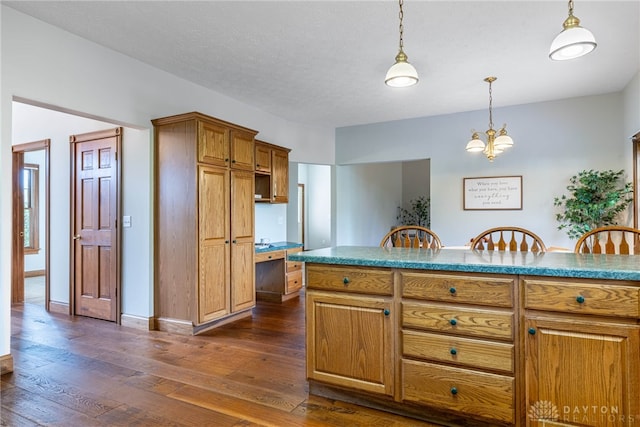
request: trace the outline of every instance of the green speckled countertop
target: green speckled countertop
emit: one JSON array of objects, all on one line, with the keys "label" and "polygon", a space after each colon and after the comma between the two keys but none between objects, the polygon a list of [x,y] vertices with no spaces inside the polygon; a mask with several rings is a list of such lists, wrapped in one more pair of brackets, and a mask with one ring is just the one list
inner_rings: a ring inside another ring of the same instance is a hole
[{"label": "green speckled countertop", "polygon": [[432,270],[508,274],[604,279],[631,280],[640,281],[640,256],[628,255],[598,255],[557,252],[549,252],[535,255],[531,253],[474,251],[469,249],[441,249],[436,251],[419,249],[348,246],[342,246],[289,254],[289,260],[316,263]]},{"label": "green speckled countertop", "polygon": [[256,243],[255,246],[256,247],[255,252],[258,253],[269,252],[279,250],[296,248],[304,246],[300,243],[281,241],[282,242],[277,242],[266,244],[262,244]]}]

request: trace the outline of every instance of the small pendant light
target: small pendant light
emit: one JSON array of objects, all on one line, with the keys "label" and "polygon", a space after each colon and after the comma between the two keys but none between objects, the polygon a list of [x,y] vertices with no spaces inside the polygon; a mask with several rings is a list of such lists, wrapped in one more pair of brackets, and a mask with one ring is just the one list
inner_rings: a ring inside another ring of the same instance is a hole
[{"label": "small pendant light", "polygon": [[408,62],[408,58],[403,49],[403,0],[399,0],[399,5],[400,9],[399,16],[400,21],[399,30],[400,35],[399,42],[399,51],[395,58],[395,64],[391,66],[386,75],[385,82],[388,86],[395,87],[408,87],[417,84],[419,80],[416,69]]}]

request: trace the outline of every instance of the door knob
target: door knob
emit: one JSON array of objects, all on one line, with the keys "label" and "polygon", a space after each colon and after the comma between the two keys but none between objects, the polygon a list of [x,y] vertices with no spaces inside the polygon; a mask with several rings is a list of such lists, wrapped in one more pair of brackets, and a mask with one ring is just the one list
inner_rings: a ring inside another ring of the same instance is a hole
[{"label": "door knob", "polygon": [[79,233],[78,235],[74,235],[73,238],[73,240],[79,240],[81,239],[81,235]]}]

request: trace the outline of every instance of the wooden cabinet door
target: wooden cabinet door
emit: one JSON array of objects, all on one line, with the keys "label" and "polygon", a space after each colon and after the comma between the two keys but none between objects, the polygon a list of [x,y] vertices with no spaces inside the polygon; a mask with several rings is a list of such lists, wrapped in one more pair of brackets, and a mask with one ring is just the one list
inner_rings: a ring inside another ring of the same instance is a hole
[{"label": "wooden cabinet door", "polygon": [[230,207],[229,172],[226,168],[219,168],[200,166],[198,170],[199,178],[199,195],[198,210],[199,214],[198,229],[198,267],[199,276],[197,281],[198,285],[197,295],[198,309],[196,325],[225,316],[231,312],[230,301],[230,238],[229,211]]},{"label": "wooden cabinet door", "polygon": [[231,170],[231,276],[232,280],[231,295],[232,312],[238,311],[255,306],[255,273],[254,258],[255,254],[254,239],[254,172],[235,171]]},{"label": "wooden cabinet door", "polygon": [[228,166],[230,157],[229,132],[228,128],[199,120],[198,125],[198,162],[218,166]]},{"label": "wooden cabinet door", "polygon": [[640,413],[640,372],[639,365],[640,327],[634,325],[564,319],[528,317],[525,322],[527,417],[527,424],[533,426],[553,425],[572,426],[632,426]]},{"label": "wooden cabinet door", "polygon": [[391,298],[342,295],[337,295],[315,291],[308,291],[306,299],[307,331],[307,378],[339,386],[352,388],[392,396],[393,394],[394,362],[393,322],[395,317],[391,311]]},{"label": "wooden cabinet door", "polygon": [[256,172],[271,173],[271,148],[268,146],[256,141],[255,146],[255,168]]},{"label": "wooden cabinet door", "polygon": [[285,150],[279,150],[273,149],[272,154],[272,203],[288,203],[288,188],[289,184],[288,175],[288,152]]},{"label": "wooden cabinet door", "polygon": [[249,133],[236,130],[231,130],[231,162],[230,167],[234,169],[239,169],[243,170],[254,171],[255,163],[255,158],[254,135]]}]

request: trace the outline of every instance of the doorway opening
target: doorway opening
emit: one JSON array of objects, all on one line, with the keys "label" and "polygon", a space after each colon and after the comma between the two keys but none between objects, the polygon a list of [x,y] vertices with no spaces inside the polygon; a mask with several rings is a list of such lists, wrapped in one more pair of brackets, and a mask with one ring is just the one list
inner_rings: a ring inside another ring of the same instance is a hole
[{"label": "doorway opening", "polygon": [[12,303],[28,303],[42,305],[49,311],[49,295],[50,225],[50,204],[49,200],[50,186],[50,139],[13,145],[13,216],[14,224],[12,242]]}]

